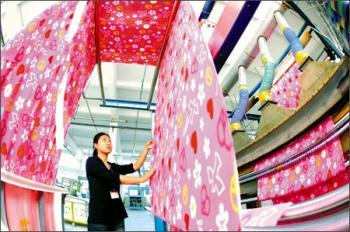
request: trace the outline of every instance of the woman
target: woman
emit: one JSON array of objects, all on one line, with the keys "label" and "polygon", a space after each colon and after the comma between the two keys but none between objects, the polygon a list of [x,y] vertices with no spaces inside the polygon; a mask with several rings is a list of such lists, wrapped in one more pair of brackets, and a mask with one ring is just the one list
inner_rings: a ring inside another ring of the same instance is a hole
[{"label": "woman", "polygon": [[95,135],[93,140],[94,146],[93,156],[88,158],[86,162],[86,172],[89,184],[90,198],[89,208],[88,227],[89,231],[125,231],[124,220],[127,216],[127,214],[120,195],[120,184],[136,184],[146,182],[153,174],[155,169],[152,169],[142,177],[130,177],[125,175],[139,170],[146,158],[148,150],[152,148],[152,141],[149,141],[146,145],[144,150],[140,155],[138,160],[133,164],[123,165],[107,162],[108,155],[112,150],[112,145],[110,137],[108,134],[102,132]]}]

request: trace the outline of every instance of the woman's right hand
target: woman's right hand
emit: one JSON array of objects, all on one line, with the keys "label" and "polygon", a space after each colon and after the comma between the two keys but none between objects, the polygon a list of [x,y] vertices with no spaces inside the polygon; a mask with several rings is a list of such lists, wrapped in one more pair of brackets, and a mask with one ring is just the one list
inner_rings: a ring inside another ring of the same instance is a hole
[{"label": "woman's right hand", "polygon": [[147,181],[155,172],[155,169],[153,168],[151,168],[146,174],[141,177],[141,182],[143,183]]}]

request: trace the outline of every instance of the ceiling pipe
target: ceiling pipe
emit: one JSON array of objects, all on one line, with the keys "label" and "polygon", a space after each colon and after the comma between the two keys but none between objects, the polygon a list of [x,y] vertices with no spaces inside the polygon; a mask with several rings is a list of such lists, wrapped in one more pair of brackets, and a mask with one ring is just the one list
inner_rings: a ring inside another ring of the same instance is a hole
[{"label": "ceiling pipe", "polygon": [[214,6],[216,1],[211,0],[207,0],[204,5],[200,15],[199,17],[199,21],[201,21],[203,19],[207,19],[209,16]]},{"label": "ceiling pipe", "polygon": [[266,42],[266,38],[263,36],[259,36],[258,41],[259,46],[262,56],[261,58],[264,65],[264,74],[261,85],[260,84],[259,95],[259,101],[261,105],[262,105],[265,101],[273,99],[271,97],[270,91],[273,81],[274,77],[275,65],[274,61],[270,53]]},{"label": "ceiling pipe", "polygon": [[169,37],[170,31],[172,27],[172,24],[177,14],[180,3],[180,1],[178,0],[179,1],[175,1],[172,11],[164,38],[163,44],[161,50],[160,55],[158,59],[157,65],[156,65],[154,74],[152,79],[152,83],[150,91],[149,99],[148,100],[147,109],[149,109],[153,98],[154,92],[158,77],[158,75],[162,59],[164,55],[165,50]]},{"label": "ceiling pipe", "polygon": [[235,110],[231,120],[231,124],[230,129],[231,127],[231,132],[242,129],[240,123],[244,117],[249,100],[247,85],[246,74],[246,67],[242,66],[239,66],[239,83],[240,81],[239,90],[239,102]]},{"label": "ceiling pipe", "polygon": [[[332,43],[329,39],[328,39],[321,33],[320,32],[316,25],[314,25],[311,21],[305,14],[298,6],[297,4],[292,1],[286,1],[286,4],[290,6],[294,11],[300,15],[307,24],[308,25],[313,28],[315,32],[321,41],[324,45],[328,56],[330,56],[332,60],[335,60],[335,55],[341,58],[344,56]],[[334,51],[334,55],[333,53]]]},{"label": "ceiling pipe", "polygon": [[[262,80],[260,80],[249,93],[249,97],[252,97],[259,88],[262,82]],[[277,64],[278,64],[284,59],[291,49],[291,46],[289,45],[282,55],[280,57],[276,63]],[[298,34],[298,37],[302,37],[301,36],[305,30],[307,26],[307,25],[305,22],[304,24],[300,30]],[[306,44],[302,45],[305,47]]]},{"label": "ceiling pipe", "polygon": [[282,2],[264,1],[261,2],[254,15],[243,34],[231,53],[228,59],[230,62],[230,66],[227,70],[223,70],[219,73],[219,77],[223,91],[224,93],[228,93],[238,80],[238,66],[241,65],[248,67],[255,58],[259,51],[258,45],[256,43],[258,36],[263,35],[268,39],[272,33],[275,29],[276,25],[273,14],[272,12],[276,10],[283,10]]},{"label": "ceiling pipe", "polygon": [[219,73],[221,69],[226,62],[236,45],[242,37],[242,33],[247,30],[246,29],[252,19],[254,14],[255,14],[257,9],[260,4],[260,1],[248,1],[244,3],[244,4],[236,20],[230,30],[224,42],[220,48],[217,54],[214,58],[214,62],[217,73]]},{"label": "ceiling pipe", "polygon": [[275,11],[274,14],[276,20],[279,26],[285,37],[288,41],[289,42],[295,58],[296,62],[301,66],[304,62],[309,56],[309,54],[305,52],[301,43],[298,37],[289,25],[283,16],[280,11]]}]

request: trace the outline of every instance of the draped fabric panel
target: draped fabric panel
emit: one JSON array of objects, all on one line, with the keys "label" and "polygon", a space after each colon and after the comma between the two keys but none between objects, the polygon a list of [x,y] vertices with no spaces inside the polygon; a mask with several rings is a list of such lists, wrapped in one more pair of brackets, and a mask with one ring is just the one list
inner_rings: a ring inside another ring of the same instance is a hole
[{"label": "draped fabric panel", "polygon": [[101,61],[123,63],[132,63],[152,65],[157,65],[166,32],[174,3],[174,1],[100,1],[98,4],[99,35],[100,47]]},{"label": "draped fabric panel", "polygon": [[1,161],[1,167],[13,173],[39,182],[51,184],[54,179],[51,164],[57,162],[59,155],[56,150],[55,125],[55,117],[57,94],[62,78],[62,73],[67,69],[66,54],[69,54],[69,48],[64,38],[68,31],[77,2],[61,2],[51,7],[34,19],[8,43],[2,51],[1,60]]},{"label": "draped fabric panel", "polygon": [[[258,196],[259,200],[265,200],[272,199],[275,203],[286,202],[290,201],[296,203],[311,199],[323,194],[331,191],[345,184],[348,178],[345,165],[343,153],[339,137],[322,148],[296,163],[288,167],[258,179]],[[331,117],[323,122],[306,134],[289,145],[282,148],[273,154],[257,163],[254,171],[258,171],[277,163],[302,150],[316,141],[335,127]]]},{"label": "draped fabric panel", "polygon": [[150,184],[152,195],[151,203],[153,212],[159,217],[182,230],[239,230],[239,222],[240,194],[237,175],[237,169],[231,133],[221,90],[211,55],[208,47],[204,41],[193,10],[188,2],[181,2],[178,12],[175,18],[160,68],[158,83],[157,102],[154,131],[154,145],[151,166],[157,168]]},{"label": "draped fabric panel", "polygon": [[86,6],[83,18],[80,22],[78,31],[74,36],[72,42],[68,42],[66,38],[77,3],[76,1],[66,1],[54,5],[30,22],[27,27],[18,33],[13,40],[9,42],[2,51],[1,64],[1,167],[13,173],[35,181],[47,184],[53,184],[57,173],[58,163],[65,136],[83,90],[95,64],[94,24],[93,13],[94,2],[90,1]]}]

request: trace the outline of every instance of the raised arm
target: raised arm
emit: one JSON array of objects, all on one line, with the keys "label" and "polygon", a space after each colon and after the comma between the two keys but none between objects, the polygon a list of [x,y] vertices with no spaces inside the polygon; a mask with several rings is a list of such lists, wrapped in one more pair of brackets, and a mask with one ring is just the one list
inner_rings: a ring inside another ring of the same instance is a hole
[{"label": "raised arm", "polygon": [[140,155],[138,159],[133,165],[134,170],[137,171],[139,170],[145,161],[147,155],[149,150],[153,147],[152,146],[153,141],[151,140],[149,141],[148,141],[143,151]]},{"label": "raised arm", "polygon": [[121,184],[129,184],[129,185],[142,183],[146,182],[154,173],[155,171],[156,170],[152,168],[144,175],[140,177],[132,177],[128,176],[120,175],[120,180]]}]

